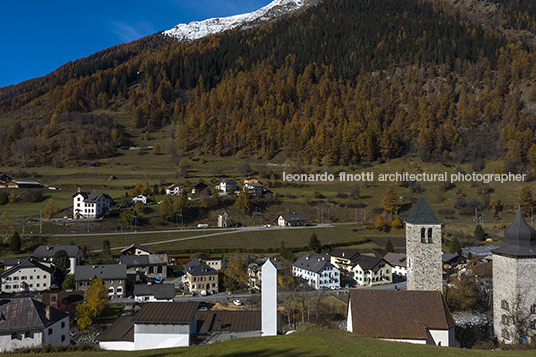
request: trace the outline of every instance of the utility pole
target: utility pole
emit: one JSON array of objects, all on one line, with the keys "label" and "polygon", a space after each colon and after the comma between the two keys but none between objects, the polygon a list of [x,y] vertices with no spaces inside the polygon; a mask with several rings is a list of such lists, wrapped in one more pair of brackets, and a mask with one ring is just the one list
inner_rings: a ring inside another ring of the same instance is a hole
[{"label": "utility pole", "polygon": [[39,220],[40,224],[40,228],[39,232],[41,235],[42,231],[42,209],[40,209],[40,218]]}]

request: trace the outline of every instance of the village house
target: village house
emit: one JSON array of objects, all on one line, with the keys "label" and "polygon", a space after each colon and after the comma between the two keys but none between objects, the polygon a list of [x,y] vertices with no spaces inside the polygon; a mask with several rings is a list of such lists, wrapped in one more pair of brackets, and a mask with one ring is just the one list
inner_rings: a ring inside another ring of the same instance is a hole
[{"label": "village house", "polygon": [[135,302],[139,303],[152,302],[172,302],[175,295],[175,288],[174,284],[152,284],[136,284],[134,287],[134,296]]},{"label": "village house", "polygon": [[75,274],[75,267],[82,264],[83,257],[83,253],[80,247],[73,245],[41,245],[35,249],[32,255],[35,257],[47,262],[52,262],[55,253],[62,250],[66,252],[69,258],[70,264],[69,270],[69,274]]},{"label": "village house", "polygon": [[305,222],[306,220],[305,216],[301,213],[288,213],[284,214],[280,214],[277,219],[278,225],[278,226],[282,227],[295,226],[305,226]]},{"label": "village house", "polygon": [[139,312],[134,316],[121,317],[104,332],[99,337],[99,347],[106,350],[116,350],[133,351],[177,347],[191,346],[191,337],[197,330],[197,317],[198,303],[194,302],[151,302],[143,305]]},{"label": "village house", "polygon": [[404,277],[407,276],[407,258],[406,253],[397,253],[389,252],[382,258],[391,266],[393,275],[402,276]]},{"label": "village house", "polygon": [[248,190],[249,194],[253,197],[257,197],[262,196],[263,192],[263,185],[258,182],[253,182],[249,183],[245,183],[243,187],[243,190]]},{"label": "village house", "polygon": [[[248,281],[248,288],[254,289],[261,290],[262,280],[262,267],[264,264],[271,257],[265,257],[261,259],[249,264],[247,267]],[[275,266],[278,274],[282,274],[286,273],[290,268],[284,265],[274,257],[275,258],[271,258],[272,262]]]},{"label": "village house", "polygon": [[126,265],[116,264],[112,265],[93,265],[77,266],[75,272],[75,279],[76,289],[85,292],[89,289],[91,282],[94,277],[101,279],[108,292],[108,296],[111,298],[122,298],[127,296],[127,291],[133,283],[127,280],[127,272]]},{"label": "village house", "polygon": [[0,173],[0,187],[5,187],[4,185],[9,181],[12,179],[7,175],[4,173]]},{"label": "village house", "polygon": [[232,192],[236,192],[238,189],[237,183],[234,180],[228,179],[224,180],[222,180],[216,187],[216,189],[218,189],[227,194]]},{"label": "village house", "polygon": [[73,311],[76,309],[76,305],[84,302],[84,292],[80,291],[58,291],[58,289],[53,289],[51,288],[50,292],[44,292],[42,295],[42,302],[50,307],[57,308],[62,305],[65,306],[74,305]]},{"label": "village house", "polygon": [[199,259],[201,262],[206,264],[212,268],[218,271],[222,269],[222,258],[220,257],[213,257],[209,256],[204,253],[201,253],[197,255],[196,254],[195,258]]},{"label": "village house", "polygon": [[140,202],[145,205],[147,205],[147,197],[145,195],[141,194],[138,195],[133,197],[132,200],[133,204]]},{"label": "village house", "polygon": [[168,272],[167,267],[168,259],[167,254],[152,254],[148,255],[144,254],[145,255],[124,255],[120,257],[120,265],[126,265],[128,275],[134,274],[136,282],[146,282],[149,280],[164,280],[167,276]]},{"label": "village house", "polygon": [[113,203],[113,199],[108,194],[102,193],[81,192],[79,187],[78,192],[72,196],[73,200],[73,219],[93,219],[101,217],[108,213]]},{"label": "village house", "polygon": [[14,188],[21,189],[38,188],[42,188],[43,186],[42,184],[36,181],[30,180],[10,180],[6,182],[0,187],[5,188]]},{"label": "village house", "polygon": [[24,348],[40,347],[46,345],[55,345],[68,346],[70,342],[69,314],[50,307],[40,302],[25,296],[24,298],[16,298],[0,299],[0,353],[11,352],[17,349]]},{"label": "village house", "polygon": [[350,274],[353,274],[354,279],[358,285],[367,286],[371,286],[388,284],[392,282],[392,268],[383,258],[362,254],[351,264],[353,264],[350,268]]},{"label": "village house", "polygon": [[[345,274],[350,271],[350,269],[355,261],[359,256],[358,250],[354,249],[335,249],[330,255],[330,262],[340,270],[341,274]],[[353,272],[352,275],[353,277]]]},{"label": "village house", "polygon": [[167,187],[166,186],[165,192],[166,190],[166,195],[176,195],[181,193],[182,191],[180,187],[180,186],[173,184]]},{"label": "village house", "polygon": [[208,188],[208,187],[205,183],[201,182],[196,182],[191,185],[191,193],[193,194],[198,193]]},{"label": "village house", "polygon": [[152,250],[149,248],[134,243],[129,246],[125,248],[120,251],[121,255],[148,255],[152,254]]},{"label": "village house", "polygon": [[366,289],[350,289],[347,319],[347,331],[363,335],[393,341],[452,347],[459,346],[454,336],[455,323],[441,292],[435,291],[378,290]]},{"label": "village house", "polygon": [[5,266],[5,271],[0,275],[1,281],[1,292],[6,293],[33,292],[40,292],[48,290],[51,286],[54,273],[54,270],[50,263],[44,262],[37,258],[32,256],[25,258],[6,259],[4,262]]},{"label": "village house", "polygon": [[194,258],[188,263],[184,265],[185,278],[184,276],[185,283],[188,288],[189,292],[202,294],[211,293],[217,293],[219,288],[218,283],[218,271],[206,264],[201,262],[198,258]]},{"label": "village house", "polygon": [[329,255],[313,255],[311,256],[305,256],[298,259],[292,266],[292,271],[293,275],[308,283],[312,287],[316,289],[340,289],[340,272],[338,268],[331,264]]}]

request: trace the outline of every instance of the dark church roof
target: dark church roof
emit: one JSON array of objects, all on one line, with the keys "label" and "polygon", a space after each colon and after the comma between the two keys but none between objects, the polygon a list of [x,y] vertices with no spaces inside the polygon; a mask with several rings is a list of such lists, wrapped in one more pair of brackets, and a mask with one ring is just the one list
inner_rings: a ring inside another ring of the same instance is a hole
[{"label": "dark church roof", "polygon": [[422,194],[415,206],[406,220],[407,223],[414,224],[441,224],[441,223],[424,197]]},{"label": "dark church roof", "polygon": [[492,251],[493,254],[501,254],[518,257],[536,257],[536,230],[527,224],[522,214],[520,206],[518,208],[514,222],[510,226],[505,229],[506,244]]}]

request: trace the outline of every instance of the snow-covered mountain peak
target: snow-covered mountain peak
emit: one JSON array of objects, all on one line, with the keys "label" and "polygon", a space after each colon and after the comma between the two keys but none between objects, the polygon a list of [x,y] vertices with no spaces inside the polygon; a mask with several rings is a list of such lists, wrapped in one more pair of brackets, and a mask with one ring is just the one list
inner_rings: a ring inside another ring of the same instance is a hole
[{"label": "snow-covered mountain peak", "polygon": [[179,24],[169,30],[163,32],[164,34],[187,42],[211,35],[223,32],[227,30],[238,28],[245,29],[258,26],[275,20],[283,16],[293,13],[311,5],[317,4],[320,0],[274,0],[269,4],[254,12],[226,17],[209,19],[202,21],[195,21],[188,24]]}]

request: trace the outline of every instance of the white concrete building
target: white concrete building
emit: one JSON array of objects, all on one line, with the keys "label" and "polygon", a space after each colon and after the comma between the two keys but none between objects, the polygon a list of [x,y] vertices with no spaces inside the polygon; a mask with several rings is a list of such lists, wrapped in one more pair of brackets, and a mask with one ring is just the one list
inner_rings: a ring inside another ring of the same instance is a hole
[{"label": "white concrete building", "polygon": [[73,219],[93,219],[101,217],[107,214],[114,200],[107,194],[103,193],[78,192],[72,196],[73,200]]},{"label": "white concrete building", "polygon": [[145,304],[135,316],[122,317],[118,320],[99,337],[99,344],[102,349],[111,350],[128,350],[132,351],[176,347],[191,346],[190,337],[197,329],[197,313],[198,303],[194,302],[153,302]]},{"label": "white concrete building", "polygon": [[175,288],[174,284],[135,284],[134,289],[134,298],[137,303],[154,302],[172,302],[175,295]]},{"label": "white concrete building", "polygon": [[262,333],[263,336],[277,336],[277,282],[278,278],[277,273],[277,268],[269,258],[262,266],[262,280],[261,303],[262,313],[261,317]]},{"label": "white concrete building", "polygon": [[45,345],[58,345],[67,346],[70,344],[69,321],[69,314],[50,307],[38,301],[27,297],[23,298],[0,299],[0,353],[12,351],[21,348],[39,347]]},{"label": "white concrete building", "polygon": [[32,256],[24,259],[12,259],[6,260],[6,270],[0,275],[1,279],[1,292],[6,293],[35,292],[48,290],[52,282],[54,270],[50,263],[44,262]]},{"label": "white concrete building", "polygon": [[406,265],[407,260],[406,253],[398,253],[388,252],[383,258],[392,268],[392,274],[399,276],[407,276],[407,263]]},{"label": "white concrete building", "polygon": [[54,255],[57,251],[63,250],[67,253],[70,263],[70,269],[69,274],[75,274],[75,267],[82,264],[83,257],[83,253],[79,246],[73,245],[58,245],[54,246],[50,245],[43,245],[36,248],[33,254],[33,256],[47,262],[51,263]]},{"label": "white concrete building", "polygon": [[293,275],[308,283],[312,287],[316,289],[340,289],[340,272],[338,268],[331,264],[329,255],[313,255],[311,256],[305,256],[300,258],[293,264],[292,269]]}]

